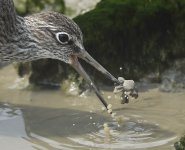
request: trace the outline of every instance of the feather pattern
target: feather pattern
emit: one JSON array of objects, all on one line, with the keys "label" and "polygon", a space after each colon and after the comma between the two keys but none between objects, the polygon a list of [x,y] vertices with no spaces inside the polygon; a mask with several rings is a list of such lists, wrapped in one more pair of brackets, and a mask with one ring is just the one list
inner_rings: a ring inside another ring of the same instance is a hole
[{"label": "feather pattern", "polygon": [[[75,45],[75,43],[80,43],[80,45],[84,45],[83,44],[82,34],[80,29],[77,24],[63,15],[55,12],[45,12],[25,17],[24,18],[17,15],[16,14],[13,2],[12,0],[0,0],[0,66],[13,62],[26,61],[30,61],[44,58],[48,58],[57,59],[63,61],[67,63],[69,62],[69,56],[80,48],[79,46]],[[57,41],[55,36],[57,32],[66,32],[72,37],[73,43],[69,45],[63,45]]]}]

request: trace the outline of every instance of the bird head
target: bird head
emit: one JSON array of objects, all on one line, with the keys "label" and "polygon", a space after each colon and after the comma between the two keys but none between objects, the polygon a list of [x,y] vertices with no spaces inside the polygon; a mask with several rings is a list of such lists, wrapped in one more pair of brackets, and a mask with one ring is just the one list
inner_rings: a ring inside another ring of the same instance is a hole
[{"label": "bird head", "polygon": [[36,52],[35,57],[44,58],[50,58],[60,60],[65,62],[73,66],[84,78],[86,80],[90,83],[92,83],[92,82],[80,64],[78,60],[80,58],[84,60],[88,63],[95,67],[96,69],[100,71],[110,79],[114,81],[115,82],[119,83],[119,81],[113,76],[94,59],[91,57],[85,49],[83,45],[83,36],[81,31],[77,24],[73,21],[65,16],[61,14],[53,12],[45,12],[43,13],[37,14],[26,17],[25,18],[25,23],[29,31],[30,37],[32,38],[33,44],[33,45],[37,45],[36,46],[37,51]]}]

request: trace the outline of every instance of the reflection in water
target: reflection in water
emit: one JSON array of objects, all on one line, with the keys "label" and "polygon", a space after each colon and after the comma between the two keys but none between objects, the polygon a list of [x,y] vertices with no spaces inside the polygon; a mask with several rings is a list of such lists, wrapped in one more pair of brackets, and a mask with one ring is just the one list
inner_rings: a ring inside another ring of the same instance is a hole
[{"label": "reflection in water", "polygon": [[[146,148],[158,146],[166,144],[170,141],[174,139],[174,134],[168,131],[161,129],[158,125],[150,124],[147,121],[132,117],[133,118],[127,117],[126,120],[119,128],[117,122],[112,121],[112,119],[100,115],[96,113],[79,111],[80,110],[60,109],[54,109],[34,107],[22,107],[22,111],[15,107],[11,107],[7,105],[0,105],[0,134],[1,140],[0,145],[8,150],[15,149],[19,149],[22,145],[25,150],[42,149],[63,149],[70,150],[74,149],[99,148],[106,148],[120,149],[124,148],[131,149]],[[111,140],[109,143],[105,142],[106,137],[104,133],[102,124],[106,121],[111,129]],[[9,143],[10,141],[16,144],[12,146]]]},{"label": "reflection in water", "polygon": [[6,105],[0,105],[0,147],[4,150],[18,150],[24,148],[26,149],[24,150],[35,150],[35,148],[42,149],[40,150],[45,150],[44,148],[38,145],[36,145],[27,141],[28,137],[26,132],[25,130],[25,126],[22,114],[20,109],[16,108],[11,108]]}]

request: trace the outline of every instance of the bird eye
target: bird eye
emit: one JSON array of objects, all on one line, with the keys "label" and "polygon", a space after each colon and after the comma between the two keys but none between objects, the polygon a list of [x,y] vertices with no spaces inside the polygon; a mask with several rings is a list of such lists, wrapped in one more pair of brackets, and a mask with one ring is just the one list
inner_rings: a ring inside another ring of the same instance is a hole
[{"label": "bird eye", "polygon": [[63,44],[68,44],[68,43],[70,40],[69,34],[65,32],[60,32],[56,34],[56,37],[59,42]]}]

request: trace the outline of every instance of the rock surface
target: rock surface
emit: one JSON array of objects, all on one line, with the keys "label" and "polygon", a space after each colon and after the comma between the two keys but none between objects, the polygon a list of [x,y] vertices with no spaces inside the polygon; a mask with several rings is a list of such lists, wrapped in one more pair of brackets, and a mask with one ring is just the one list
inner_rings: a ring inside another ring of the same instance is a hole
[{"label": "rock surface", "polygon": [[66,8],[66,10],[65,14],[71,17],[72,18],[84,13],[93,9],[98,2],[100,2],[100,0],[79,0],[81,1],[77,0],[64,0]]},{"label": "rock surface", "polygon": [[178,142],[177,141],[174,145],[176,150],[185,150],[185,136],[184,136],[182,137],[181,138]]},{"label": "rock surface", "polygon": [[180,59],[182,60],[177,60],[172,67],[171,67],[164,72],[161,76],[162,84],[160,88],[160,90],[167,92],[178,92],[182,91],[185,87],[185,59]]}]

